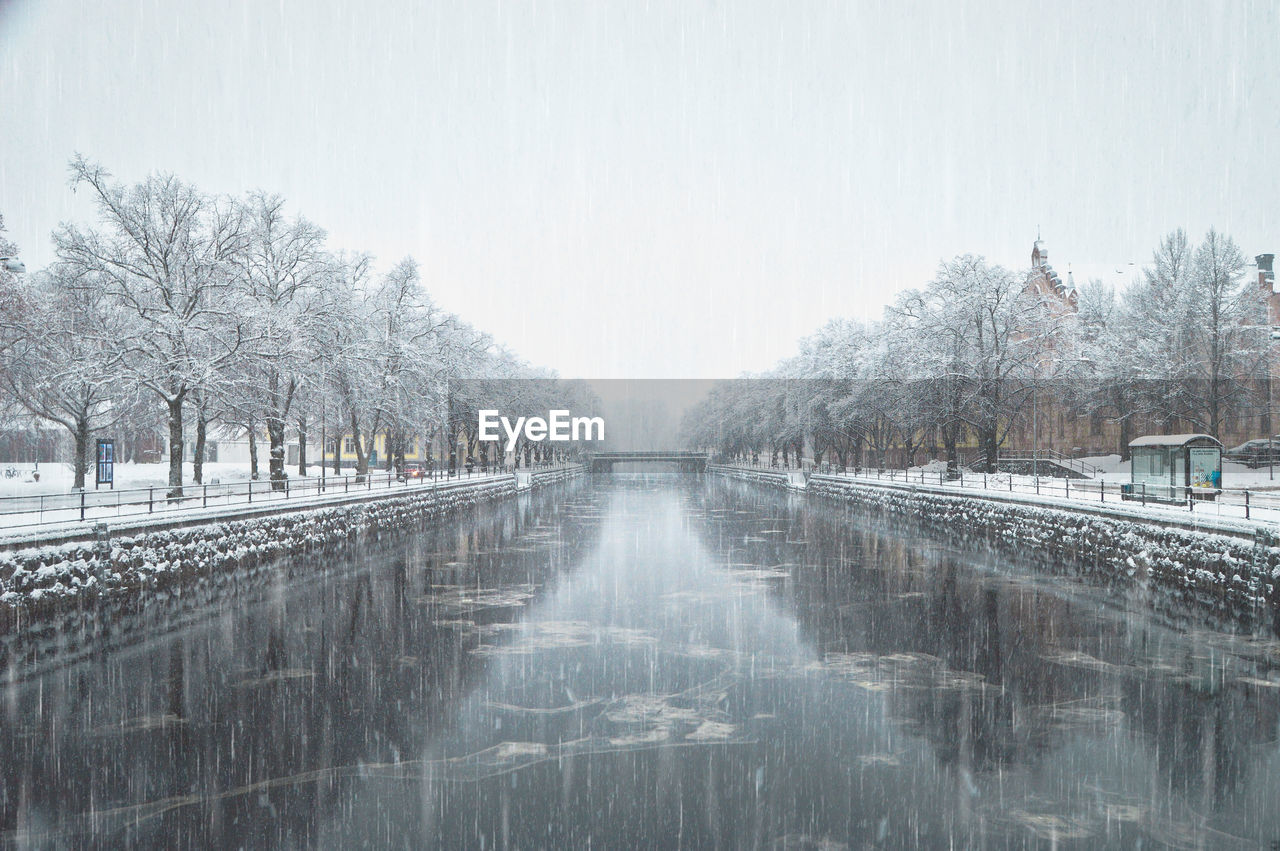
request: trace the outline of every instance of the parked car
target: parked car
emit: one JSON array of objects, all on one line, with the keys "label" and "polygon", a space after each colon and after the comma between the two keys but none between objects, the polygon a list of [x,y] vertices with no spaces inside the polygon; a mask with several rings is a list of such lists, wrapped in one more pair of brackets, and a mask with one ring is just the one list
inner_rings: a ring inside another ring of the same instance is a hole
[{"label": "parked car", "polygon": [[418,479],[427,477],[429,471],[425,464],[419,463],[406,463],[402,469],[401,477],[405,479]]},{"label": "parked car", "polygon": [[1270,439],[1266,438],[1253,439],[1223,452],[1223,459],[1245,464],[1251,468],[1257,468],[1275,464],[1280,465],[1280,435]]}]

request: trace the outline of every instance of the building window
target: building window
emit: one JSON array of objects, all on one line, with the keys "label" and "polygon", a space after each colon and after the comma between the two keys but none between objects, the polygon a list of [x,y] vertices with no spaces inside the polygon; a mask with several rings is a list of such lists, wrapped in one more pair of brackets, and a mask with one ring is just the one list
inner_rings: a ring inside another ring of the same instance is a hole
[{"label": "building window", "polygon": [[356,455],[354,438],[350,436],[348,436],[343,438],[343,454],[348,455]]}]

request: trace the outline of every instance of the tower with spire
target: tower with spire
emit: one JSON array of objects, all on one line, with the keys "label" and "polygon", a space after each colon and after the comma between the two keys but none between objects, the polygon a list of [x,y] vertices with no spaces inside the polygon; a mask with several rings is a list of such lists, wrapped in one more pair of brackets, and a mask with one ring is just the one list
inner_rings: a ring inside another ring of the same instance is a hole
[{"label": "tower with spire", "polygon": [[1070,276],[1065,283],[1049,262],[1047,247],[1041,237],[1038,228],[1031,255],[1031,270],[1027,286],[1058,305],[1061,312],[1074,312],[1078,305],[1078,295]]}]

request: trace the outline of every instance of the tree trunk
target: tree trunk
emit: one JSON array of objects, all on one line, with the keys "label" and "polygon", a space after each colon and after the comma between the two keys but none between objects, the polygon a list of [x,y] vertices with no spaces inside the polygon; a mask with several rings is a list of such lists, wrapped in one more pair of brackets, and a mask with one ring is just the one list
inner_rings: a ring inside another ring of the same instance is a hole
[{"label": "tree trunk", "polygon": [[270,447],[269,454],[269,474],[273,490],[284,491],[285,467],[285,451],[284,447],[285,433],[284,421],[280,417],[270,414],[266,419]]},{"label": "tree trunk", "polygon": [[1220,389],[1220,380],[1215,376],[1210,379],[1210,391],[1211,397],[1209,407],[1209,428],[1208,433],[1215,438],[1219,438],[1221,429],[1221,419],[1222,411],[1219,397]]},{"label": "tree trunk", "polygon": [[352,437],[356,455],[356,481],[360,483],[364,482],[368,474],[369,460],[368,448],[364,446],[358,421],[353,412],[350,419],[351,423]]},{"label": "tree trunk", "polygon": [[203,467],[206,447],[207,427],[207,416],[202,403],[197,410],[197,417],[196,440],[193,455],[193,481],[197,484],[203,484]]},{"label": "tree trunk", "polygon": [[186,393],[182,393],[167,401],[169,426],[169,460],[168,497],[173,498],[181,497],[183,493],[182,481],[183,447],[183,404]]},{"label": "tree trunk", "polygon": [[78,489],[85,489],[86,474],[88,465],[89,441],[89,423],[87,417],[78,417],[75,422],[74,438],[75,442],[75,454],[73,488]]},{"label": "tree trunk", "polygon": [[299,417],[298,422],[299,448],[299,465],[298,470],[300,478],[307,476],[307,422],[305,417]]},{"label": "tree trunk", "polygon": [[256,425],[251,417],[247,427],[248,444],[250,463],[251,480],[257,481],[260,475],[259,470],[257,447]]},{"label": "tree trunk", "polygon": [[943,443],[948,477],[958,474],[958,454],[957,450],[958,434],[954,425],[947,425],[942,428]]},{"label": "tree trunk", "polygon": [[998,438],[996,426],[984,426],[981,430],[979,437],[979,444],[984,455],[983,472],[994,472],[996,461],[998,457]]},{"label": "tree trunk", "polygon": [[1264,376],[1261,381],[1261,395],[1264,402],[1264,410],[1261,419],[1261,429],[1263,434],[1268,435],[1272,435],[1272,381],[1270,376]]}]

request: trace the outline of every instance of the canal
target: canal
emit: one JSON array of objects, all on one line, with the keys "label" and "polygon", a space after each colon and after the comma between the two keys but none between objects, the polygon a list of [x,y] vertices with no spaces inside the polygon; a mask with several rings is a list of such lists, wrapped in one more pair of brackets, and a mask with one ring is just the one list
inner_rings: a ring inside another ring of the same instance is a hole
[{"label": "canal", "polygon": [[12,668],[0,692],[0,835],[9,844],[38,847],[125,846],[580,848],[1113,847],[1257,848],[1280,842],[1280,654],[1274,641],[1160,624],[1138,599],[1118,599],[1015,560],[949,548],[905,528],[826,504],[714,479],[615,477],[577,483],[488,506],[435,527],[361,543],[361,549],[289,561],[195,611],[172,600],[151,603],[145,639],[118,633],[95,648]]}]

